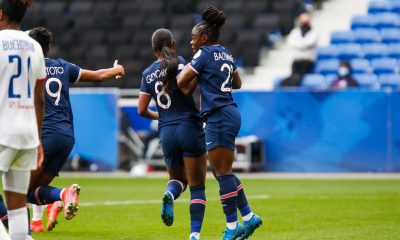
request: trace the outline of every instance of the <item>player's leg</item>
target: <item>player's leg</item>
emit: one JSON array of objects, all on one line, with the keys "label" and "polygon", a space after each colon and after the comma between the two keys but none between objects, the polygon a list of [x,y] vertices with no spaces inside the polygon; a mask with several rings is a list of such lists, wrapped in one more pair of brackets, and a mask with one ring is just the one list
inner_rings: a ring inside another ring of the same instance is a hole
[{"label": "player's leg", "polygon": [[166,164],[170,179],[168,183],[162,200],[162,204],[161,217],[165,225],[170,226],[173,224],[174,218],[174,202],[186,189],[187,184],[184,169],[182,155],[180,148],[178,139],[176,135],[176,126],[172,125],[173,126],[165,126],[160,128],[159,133],[161,145],[164,155],[164,160]]},{"label": "player's leg", "polygon": [[206,132],[206,141],[208,153],[208,158],[219,185],[220,198],[225,215],[227,224],[227,227],[224,233],[223,239],[236,239],[240,237],[245,233],[242,225],[238,223],[238,217],[237,213],[238,199],[237,185],[232,170],[232,166],[234,158],[235,142],[235,138],[240,128],[240,114],[234,106],[227,106],[211,114],[208,118],[207,123],[205,128]]},{"label": "player's leg", "polygon": [[200,234],[203,222],[205,212],[206,204],[205,186],[206,166],[206,154],[204,154],[199,157],[184,157],[185,170],[188,182],[190,189],[191,198],[190,203],[190,216],[191,220],[190,239],[192,240],[196,240],[200,239]]}]

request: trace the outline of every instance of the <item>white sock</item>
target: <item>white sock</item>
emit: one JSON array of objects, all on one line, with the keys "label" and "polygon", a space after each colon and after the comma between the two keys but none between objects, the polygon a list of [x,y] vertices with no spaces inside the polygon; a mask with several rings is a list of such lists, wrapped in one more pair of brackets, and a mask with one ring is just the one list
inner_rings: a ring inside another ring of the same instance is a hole
[{"label": "white sock", "polygon": [[243,221],[248,221],[252,218],[254,214],[251,212],[250,213],[242,217]]},{"label": "white sock", "polygon": [[1,222],[0,224],[0,239],[3,240],[11,240],[3,224]]},{"label": "white sock", "polygon": [[17,209],[8,211],[9,221],[9,234],[11,239],[14,240],[26,240],[26,238],[28,234],[28,218],[27,207]]},{"label": "white sock", "polygon": [[33,221],[38,221],[42,220],[43,216],[43,212],[45,207],[45,205],[40,205],[32,204],[33,215],[32,220]]},{"label": "white sock", "polygon": [[227,223],[227,227],[229,230],[233,230],[236,229],[237,225],[238,222],[236,220],[235,222],[231,222]]},{"label": "white sock", "polygon": [[198,240],[200,240],[200,233],[198,232],[194,232],[190,234],[190,240],[193,236],[194,237]]}]

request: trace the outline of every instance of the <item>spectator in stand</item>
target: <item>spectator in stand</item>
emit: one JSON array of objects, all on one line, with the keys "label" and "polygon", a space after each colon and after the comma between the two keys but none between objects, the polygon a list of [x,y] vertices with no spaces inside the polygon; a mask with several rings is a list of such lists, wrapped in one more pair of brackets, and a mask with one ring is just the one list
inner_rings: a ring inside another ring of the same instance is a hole
[{"label": "spectator in stand", "polygon": [[297,86],[301,85],[301,82],[304,75],[311,72],[315,60],[317,41],[318,40],[316,32],[312,29],[311,24],[311,16],[307,13],[302,13],[299,17],[299,27],[293,29],[290,33],[288,37],[288,43],[295,51],[294,56],[294,60],[292,64],[292,72],[290,76],[282,81],[281,86]]},{"label": "spectator in stand", "polygon": [[336,89],[343,89],[351,87],[358,87],[359,85],[357,81],[352,77],[352,69],[350,63],[347,61],[342,61],[340,64],[338,71],[338,75],[335,80],[331,83],[331,88]]}]

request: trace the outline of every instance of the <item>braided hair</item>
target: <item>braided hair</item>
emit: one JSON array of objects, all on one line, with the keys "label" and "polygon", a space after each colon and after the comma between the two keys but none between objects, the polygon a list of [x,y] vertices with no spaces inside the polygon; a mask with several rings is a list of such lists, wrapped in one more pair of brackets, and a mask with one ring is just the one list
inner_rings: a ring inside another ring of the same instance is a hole
[{"label": "braided hair", "polygon": [[175,42],[172,35],[171,31],[167,29],[162,28],[155,31],[152,36],[152,46],[154,51],[162,56],[162,67],[166,69],[166,76],[163,82],[163,91],[169,91],[177,88],[176,73],[178,69],[179,63],[176,52],[172,47]]},{"label": "braided hair", "polygon": [[199,34],[208,36],[210,42],[214,43],[218,41],[220,36],[220,30],[223,25],[224,25],[227,18],[224,12],[219,10],[215,7],[213,6],[209,6],[203,11],[202,18],[203,21],[197,24],[195,27],[199,33]]}]

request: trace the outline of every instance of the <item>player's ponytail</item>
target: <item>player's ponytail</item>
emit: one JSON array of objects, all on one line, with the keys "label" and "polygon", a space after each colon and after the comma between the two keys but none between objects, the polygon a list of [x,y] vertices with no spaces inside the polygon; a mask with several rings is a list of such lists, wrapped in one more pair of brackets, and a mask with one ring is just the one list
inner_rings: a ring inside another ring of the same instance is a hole
[{"label": "player's ponytail", "polygon": [[3,12],[4,14],[8,16],[10,22],[12,22],[21,23],[27,9],[28,8],[32,5],[33,1],[34,0],[0,0],[0,8]]},{"label": "player's ponytail", "polygon": [[215,7],[213,6],[209,6],[203,11],[202,18],[203,21],[198,24],[195,26],[198,30],[200,34],[209,36],[209,41],[213,43],[218,41],[219,40],[221,27],[225,24],[227,18],[224,12],[219,10]]},{"label": "player's ponytail", "polygon": [[179,62],[175,50],[171,48],[175,43],[171,32],[167,29],[157,29],[153,34],[152,38],[152,42],[153,50],[161,55],[162,59],[162,67],[166,69],[166,75],[164,81],[163,80],[164,91],[169,91],[177,88],[176,75],[178,68]]}]

